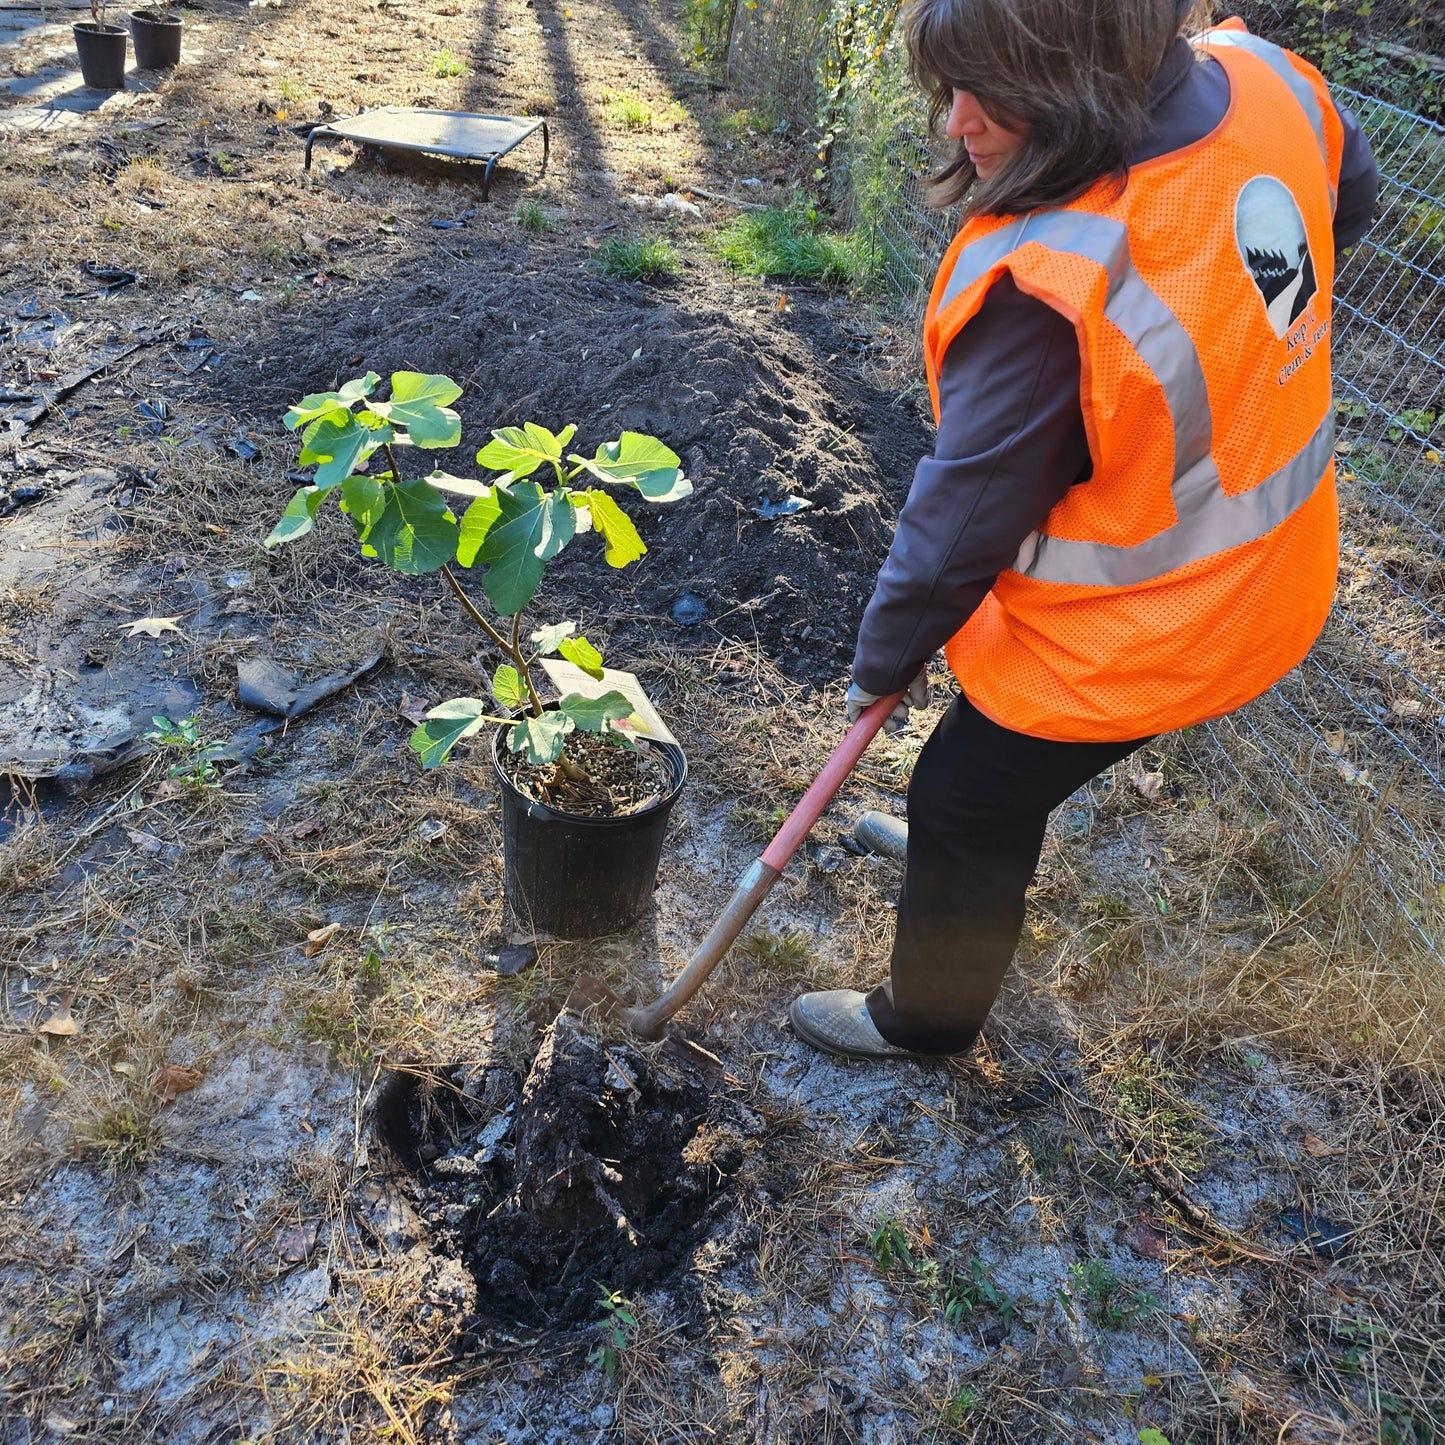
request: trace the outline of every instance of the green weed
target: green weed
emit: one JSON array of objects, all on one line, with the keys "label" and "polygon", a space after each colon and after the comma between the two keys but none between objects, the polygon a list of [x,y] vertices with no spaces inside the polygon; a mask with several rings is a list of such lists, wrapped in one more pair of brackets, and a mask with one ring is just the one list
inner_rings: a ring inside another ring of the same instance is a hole
[{"label": "green weed", "polygon": [[655,116],[650,105],[639,97],[628,94],[613,94],[604,105],[604,115],[609,122],[628,130],[637,130],[651,128]]},{"label": "green weed", "polygon": [[814,961],[814,950],[806,935],[796,930],[780,934],[766,929],[746,935],[737,946],[742,953],[764,967],[785,972],[799,971]]},{"label": "green weed", "polygon": [[1068,1297],[1080,1307],[1085,1317],[1097,1326],[1107,1329],[1123,1329],[1138,1318],[1155,1310],[1158,1304],[1151,1293],[1126,1288],[1118,1277],[1103,1261],[1090,1260],[1083,1263],[1070,1265]]},{"label": "green weed", "polygon": [[1196,1112],[1178,1093],[1180,1085],[1174,1073],[1142,1049],[1126,1060],[1113,1081],[1119,1115],[1137,1131],[1151,1153],[1184,1174],[1196,1172],[1203,1161],[1206,1143]]},{"label": "green weed", "polygon": [[597,1302],[603,1316],[596,1327],[602,1335],[599,1344],[587,1355],[588,1362],[599,1366],[610,1381],[615,1378],[618,1366],[630,1345],[637,1326],[632,1304],[618,1291],[610,1290],[599,1284],[599,1298]]},{"label": "green weed", "polygon": [[306,86],[300,81],[291,77],[286,77],[281,80],[278,86],[278,96],[285,103],[289,105],[308,99],[309,92]]},{"label": "green weed", "polygon": [[869,269],[865,252],[857,238],[832,235],[819,227],[815,217],[796,208],[775,208],[743,214],[721,233],[716,243],[719,254],[731,265],[747,274],[783,279],[812,280],[835,285],[862,284],[867,278]]},{"label": "green weed", "polygon": [[447,48],[442,48],[433,59],[431,67],[431,74],[437,78],[455,78],[466,74],[466,65],[454,52]]},{"label": "green weed", "polygon": [[615,279],[636,280],[651,280],[676,273],[677,263],[672,247],[665,240],[654,239],[614,238],[600,246],[594,254],[592,265],[602,274]]},{"label": "green weed", "polygon": [[537,199],[529,197],[519,202],[514,212],[514,219],[519,228],[530,233],[543,234],[550,232],[555,228],[555,224],[546,213]]},{"label": "green weed", "polygon": [[917,1265],[909,1247],[905,1230],[896,1219],[886,1217],[880,1220],[869,1240],[869,1248],[876,1262],[885,1272],[891,1269],[895,1263],[901,1263],[912,1272],[916,1271]]},{"label": "green weed", "polygon": [[83,1147],[99,1152],[110,1175],[133,1172],[152,1157],[160,1140],[154,1121],[138,1113],[131,1104],[123,1104],[114,1107],[92,1119],[78,1131],[78,1140]]},{"label": "green weed", "polygon": [[1011,1327],[1017,1317],[1018,1301],[999,1286],[990,1268],[976,1257],[971,1257],[965,1270],[949,1265],[945,1270],[938,1262],[915,1253],[902,1224],[890,1215],[880,1219],[869,1239],[870,1252],[881,1269],[886,1272],[901,1264],[930,1296],[948,1324],[957,1327],[984,1309],[994,1310],[1006,1327]]},{"label": "green weed", "polygon": [[977,1391],[961,1386],[951,1393],[944,1402],[939,1412],[938,1422],[941,1427],[951,1429],[963,1425],[968,1415],[975,1410],[981,1402],[982,1397]]},{"label": "green weed", "polygon": [[159,750],[169,750],[178,755],[168,770],[168,776],[194,792],[200,792],[219,786],[220,780],[217,756],[225,745],[221,742],[202,739],[199,734],[197,720],[194,716],[174,721],[162,715],[152,717],[152,729],[141,736],[144,741],[150,742]]}]

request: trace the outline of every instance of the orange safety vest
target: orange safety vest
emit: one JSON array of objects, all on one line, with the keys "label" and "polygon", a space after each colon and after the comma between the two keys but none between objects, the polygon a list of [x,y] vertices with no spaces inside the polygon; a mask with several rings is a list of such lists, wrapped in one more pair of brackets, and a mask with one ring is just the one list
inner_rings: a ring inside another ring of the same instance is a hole
[{"label": "orange safety vest", "polygon": [[1322,77],[1303,61],[1231,24],[1196,41],[1224,66],[1231,88],[1231,106],[1215,131],[1194,145],[1133,167],[1123,192],[1106,179],[1065,208],[969,220],[943,259],[924,320],[924,351],[937,419],[939,370],[946,351],[1001,273],[1073,322],[1080,350],[1082,408],[1093,464],[1093,476],[1059,501],[945,652],[969,700],[1012,731],[1065,741],[1128,740],[1222,716],[1258,695],[1300,662],[1323,627],[1333,596],[1339,562],[1329,338],[1334,259],[1332,219],[1343,145],[1343,131]]}]

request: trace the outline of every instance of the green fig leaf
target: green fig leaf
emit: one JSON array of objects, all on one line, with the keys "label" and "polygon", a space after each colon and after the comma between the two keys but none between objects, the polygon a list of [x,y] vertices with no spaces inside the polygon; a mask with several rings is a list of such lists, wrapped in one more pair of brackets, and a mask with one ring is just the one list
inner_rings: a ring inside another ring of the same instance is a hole
[{"label": "green fig leaf", "polygon": [[410,745],[420,758],[424,769],[432,769],[443,763],[457,743],[477,733],[491,721],[489,704],[481,699],[464,697],[450,700],[428,711],[426,721],[416,727],[410,738]]},{"label": "green fig leaf", "polygon": [[571,719],[560,711],[546,712],[539,717],[529,716],[515,723],[508,735],[507,743],[509,750],[515,753],[525,752],[527,761],[535,765],[554,763],[562,751],[566,734],[572,725]]},{"label": "green fig leaf", "polygon": [[491,603],[502,616],[510,616],[527,605],[541,580],[544,563],[562,549],[573,535],[575,524],[574,508],[569,498],[563,493],[549,494],[530,481],[495,488],[495,501],[500,514],[487,529],[477,556],[489,568],[481,582]]},{"label": "green fig leaf", "polygon": [[594,528],[602,534],[606,545],[605,559],[613,568],[622,568],[644,555],[647,550],[630,518],[626,515],[607,492],[595,489],[585,492]]},{"label": "green fig leaf", "polygon": [[264,545],[268,548],[292,541],[312,531],[318,509],[325,496],[324,492],[312,485],[297,489],[276,525],[266,539]]},{"label": "green fig leaf", "polygon": [[370,529],[380,518],[385,506],[384,487],[378,482],[365,474],[354,474],[346,479],[341,486],[341,507],[351,518],[360,538],[365,538]]},{"label": "green fig leaf", "polygon": [[498,703],[505,708],[519,708],[528,702],[528,694],[525,682],[516,668],[508,664],[497,667],[492,679],[491,690]]},{"label": "green fig leaf", "polygon": [[632,432],[624,432],[619,440],[602,444],[592,460],[573,453],[567,458],[608,483],[632,485],[649,501],[661,503],[676,501],[691,494],[693,487],[681,471],[679,457],[655,437]]},{"label": "green fig leaf", "polygon": [[531,632],[530,638],[535,647],[535,655],[542,656],[549,655],[558,651],[563,639],[570,637],[576,631],[576,624],[571,621],[566,621]]},{"label": "green fig leaf", "polygon": [[544,464],[551,463],[560,470],[563,449],[575,433],[575,426],[566,426],[560,434],[553,434],[549,429],[528,421],[523,427],[510,427],[493,430],[493,439],[477,454],[478,463],[491,469],[510,473],[516,481],[530,475]]},{"label": "green fig leaf", "polygon": [[501,516],[501,507],[496,497],[494,488],[488,488],[485,494],[472,503],[462,518],[457,548],[456,559],[461,566],[470,568],[490,529]]},{"label": "green fig leaf", "polygon": [[404,429],[413,444],[425,448],[452,447],[460,441],[461,428],[459,415],[447,405],[461,395],[462,388],[446,376],[411,372],[397,372],[392,374],[392,397],[388,403],[370,403],[369,410],[393,425]]},{"label": "green fig leaf", "polygon": [[324,491],[340,484],[357,470],[357,465],[391,437],[390,427],[379,431],[365,426],[348,412],[335,412],[311,424],[303,435],[304,444],[300,456],[301,465],[317,463],[318,468],[314,478],[315,485]]},{"label": "green fig leaf", "polygon": [[396,483],[385,488],[385,504],[381,515],[372,525],[366,539],[381,560],[399,572],[412,576],[435,571],[453,558],[457,549],[459,529],[442,496],[421,478]]},{"label": "green fig leaf", "polygon": [[557,650],[563,658],[572,663],[589,675],[600,680],[603,673],[603,658],[601,653],[583,637],[569,638],[560,643]]},{"label": "green fig leaf", "polygon": [[621,692],[614,689],[597,697],[587,697],[580,694],[569,694],[563,697],[558,705],[558,711],[571,720],[577,728],[595,733],[604,731],[609,723],[630,717],[634,706]]},{"label": "green fig leaf", "polygon": [[288,408],[283,418],[283,424],[290,430],[336,411],[349,411],[355,401],[370,394],[381,379],[375,372],[368,372],[365,376],[348,381],[337,391],[310,394]]}]

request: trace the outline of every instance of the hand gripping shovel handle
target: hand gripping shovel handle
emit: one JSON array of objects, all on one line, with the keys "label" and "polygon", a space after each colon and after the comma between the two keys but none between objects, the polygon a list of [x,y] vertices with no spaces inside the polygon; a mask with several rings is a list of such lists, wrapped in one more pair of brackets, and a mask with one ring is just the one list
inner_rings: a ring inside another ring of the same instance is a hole
[{"label": "hand gripping shovel handle", "polygon": [[762,855],[750,865],[714,926],[675,981],[651,1004],[620,1009],[621,1022],[643,1037],[653,1037],[667,1021],[692,998],[730,948],[899,701],[901,691],[871,704],[846,734]]}]

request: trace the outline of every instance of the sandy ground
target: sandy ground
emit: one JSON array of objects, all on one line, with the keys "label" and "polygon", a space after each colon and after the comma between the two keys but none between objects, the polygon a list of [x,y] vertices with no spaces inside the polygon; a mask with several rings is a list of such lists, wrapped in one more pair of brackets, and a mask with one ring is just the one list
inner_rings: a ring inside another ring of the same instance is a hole
[{"label": "sandy ground", "polygon": [[[785,1028],[786,1001],[802,986],[871,984],[885,959],[899,866],[844,846],[862,808],[898,812],[919,733],[877,743],[728,962],[682,1018],[742,1157],[706,1186],[716,1210],[682,1257],[589,1319],[508,1319],[494,1260],[462,1262],[468,1195],[439,1182],[487,1174],[512,1146],[504,1109],[579,969],[642,999],[681,966],[733,883],[834,744],[851,636],[926,431],[907,337],[865,298],[731,274],[708,247],[738,208],[695,194],[696,218],[650,205],[674,191],[783,203],[812,168],[802,143],[769,130],[692,64],[680,17],[655,4],[267,4],[188,7],[182,68],[103,100],[77,88],[66,12],[0,12],[4,414],[61,385],[48,411],[0,443],[0,750],[10,782],[3,843],[0,1440],[148,1441],[1022,1441],[1430,1441],[1441,1434],[1441,1142],[1436,1015],[1410,960],[1332,955],[1320,880],[1299,877],[1273,827],[1181,739],[1101,780],[1059,813],[1036,888],[1017,974],[974,1056],[949,1065],[869,1068],[814,1055]],[[510,978],[488,962],[530,934],[503,907],[495,778],[481,749],[423,776],[406,753],[407,710],[475,684],[482,652],[434,582],[378,575],[327,531],[280,554],[260,546],[295,483],[296,449],[278,415],[297,394],[362,371],[408,366],[458,377],[467,455],[491,426],[532,417],[654,429],[682,453],[697,494],[641,521],[650,554],[624,579],[571,554],[542,594],[641,675],[691,762],[651,909],[630,933],[589,945],[540,940],[538,964]],[[551,159],[526,142],[480,205],[476,177],[323,146],[307,176],[294,125],[389,102],[546,117]],[[391,1081],[441,1070],[497,1087],[404,1167],[376,1116]],[[264,656],[309,680],[374,666],[283,730],[240,702],[237,667]],[[588,261],[616,234],[669,239],[679,270],[653,286],[600,277]],[[217,772],[144,738],[153,715],[194,718]],[[769,522],[757,509],[793,494],[812,505]],[[530,200],[551,229],[517,223]]]}]

